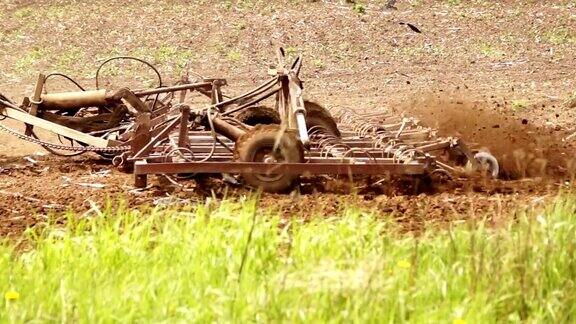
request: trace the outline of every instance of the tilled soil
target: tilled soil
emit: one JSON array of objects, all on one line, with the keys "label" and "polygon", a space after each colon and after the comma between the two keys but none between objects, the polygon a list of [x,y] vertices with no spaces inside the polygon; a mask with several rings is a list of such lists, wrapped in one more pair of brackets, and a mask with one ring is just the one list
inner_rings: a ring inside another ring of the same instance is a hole
[{"label": "tilled soil", "polygon": [[541,114],[534,113],[530,116],[522,117],[516,116],[513,111],[507,111],[499,109],[499,104],[482,101],[467,101],[461,93],[454,96],[437,95],[418,100],[404,106],[398,111],[419,118],[424,125],[437,129],[440,136],[454,136],[462,139],[470,146],[475,146],[482,150],[488,151],[498,158],[501,169],[500,179],[519,179],[527,177],[569,177],[573,174],[575,145],[573,140],[565,140],[571,133],[559,125],[552,127],[543,123]]},{"label": "tilled soil", "polygon": [[[137,208],[157,206],[179,206],[205,202],[206,197],[223,198],[234,198],[253,194],[248,189],[224,183],[219,177],[206,177],[181,182],[182,186],[175,186],[161,176],[152,177],[148,188],[141,190],[133,188],[133,175],[119,171],[98,157],[89,155],[66,159],[50,156],[0,157],[0,235],[16,234],[37,223],[46,221],[49,215],[58,216],[67,211],[73,211],[79,216],[98,216],[107,205],[114,208],[118,205]],[[406,230],[416,230],[428,223],[445,223],[459,220],[487,218],[496,225],[513,212],[548,202],[558,193],[559,183],[550,180],[530,179],[511,181],[498,181],[483,179],[455,180],[440,186],[416,186],[412,180],[397,180],[392,183],[380,183],[372,186],[378,179],[356,181],[352,185],[343,180],[326,177],[304,179],[299,191],[289,195],[261,194],[261,207],[288,217],[304,218],[336,216],[346,207],[354,206],[383,215],[391,215],[405,226]]]},{"label": "tilled soil", "polygon": [[[573,135],[576,112],[575,94],[576,18],[574,1],[460,1],[398,1],[396,10],[384,9],[381,1],[364,1],[366,12],[362,15],[340,1],[270,1],[253,6],[247,2],[216,2],[209,4],[179,0],[169,3],[136,1],[118,2],[106,0],[82,4],[73,2],[44,0],[35,2],[9,0],[0,15],[0,92],[19,102],[22,96],[31,94],[37,71],[58,70],[71,75],[87,88],[93,88],[93,73],[102,59],[121,54],[135,55],[157,64],[167,84],[179,78],[186,61],[194,70],[207,76],[226,77],[230,85],[223,90],[228,94],[240,93],[266,79],[266,69],[274,60],[274,46],[283,44],[291,56],[298,52],[304,53],[303,77],[307,97],[331,108],[344,108],[370,112],[386,110],[417,117],[444,136],[455,136],[490,151],[500,159],[504,180],[488,181],[484,179],[458,180],[432,188],[401,180],[374,186],[364,180],[353,183],[325,177],[306,179],[297,195],[262,195],[262,206],[281,212],[286,217],[332,216],[346,206],[355,205],[394,217],[409,230],[455,221],[486,218],[496,226],[515,212],[550,202],[573,175]],[[114,169],[109,162],[91,154],[68,159],[35,154],[43,149],[0,133],[0,236],[20,233],[27,227],[71,209],[78,215],[98,215],[108,202],[136,207],[204,202],[206,197],[236,197],[250,194],[249,190],[225,185],[219,178],[186,181],[183,187],[174,187],[161,176],[151,179],[147,190],[134,190],[132,175]],[[144,78],[134,69],[115,75],[121,86],[143,85]],[[74,90],[68,82],[53,79],[49,90]],[[406,22],[416,26],[421,33],[410,30]],[[22,130],[23,126],[7,121],[8,125]]]}]

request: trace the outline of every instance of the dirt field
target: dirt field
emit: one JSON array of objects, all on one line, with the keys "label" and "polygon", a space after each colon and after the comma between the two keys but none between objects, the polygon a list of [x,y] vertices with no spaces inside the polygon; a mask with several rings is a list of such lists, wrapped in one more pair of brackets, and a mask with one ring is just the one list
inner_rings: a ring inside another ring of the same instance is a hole
[{"label": "dirt field", "polygon": [[[411,194],[396,184],[358,189],[353,196],[346,184],[321,178],[309,179],[301,188],[301,194],[286,196],[264,195],[264,205],[279,209],[286,215],[312,216],[329,214],[347,204],[357,203],[361,206],[392,213],[412,229],[429,222],[461,220],[473,217],[491,217],[494,223],[514,210],[541,204],[555,196],[571,177],[573,148],[571,141],[563,139],[575,132],[576,92],[576,1],[400,1],[396,9],[384,9],[384,1],[362,2],[364,10],[336,1],[294,1],[288,4],[278,1],[232,1],[215,4],[178,2],[133,1],[123,5],[108,0],[81,5],[66,1],[4,1],[7,10],[0,11],[0,92],[16,100],[31,94],[36,72],[57,70],[70,74],[87,87],[93,87],[93,75],[99,62],[108,57],[123,54],[141,57],[158,64],[167,84],[178,79],[187,61],[198,74],[229,78],[227,93],[239,93],[265,79],[268,65],[274,62],[274,45],[284,45],[290,54],[303,53],[305,61],[302,73],[307,96],[332,108],[351,108],[364,111],[387,109],[416,116],[446,135],[457,135],[468,141],[485,146],[498,156],[505,170],[503,181],[461,181],[421,194]],[[153,179],[148,190],[133,190],[131,175],[120,172],[94,155],[65,159],[37,154],[42,149],[0,133],[0,235],[20,232],[27,226],[43,220],[46,214],[70,210],[82,213],[98,213],[107,199],[122,200],[134,206],[204,201],[206,196],[231,197],[248,194],[244,190],[222,186],[219,179],[186,182],[185,188],[172,188],[161,179]],[[131,69],[128,73],[109,76],[115,84],[135,85],[148,82],[149,77]],[[67,83],[54,83],[50,89],[74,89]],[[410,23],[421,32],[416,32],[401,23]]]}]

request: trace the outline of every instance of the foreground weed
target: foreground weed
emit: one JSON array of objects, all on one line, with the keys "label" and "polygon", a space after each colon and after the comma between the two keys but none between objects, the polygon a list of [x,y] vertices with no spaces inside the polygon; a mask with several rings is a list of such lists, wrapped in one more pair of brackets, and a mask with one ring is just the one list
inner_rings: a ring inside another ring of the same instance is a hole
[{"label": "foreground weed", "polygon": [[0,304],[0,322],[61,321],[88,322],[184,321],[277,322],[433,322],[476,323],[505,321],[550,322],[573,322],[576,315],[576,198],[562,198],[545,210],[515,215],[505,227],[494,229],[484,226],[482,222],[451,226],[443,230],[432,229],[415,236],[400,232],[394,223],[352,207],[341,214],[304,221],[298,218],[282,219],[258,208],[255,200],[211,202],[182,210],[154,209],[139,211],[108,207],[102,209],[102,216],[90,218],[68,215],[67,225],[50,224],[43,230],[29,231],[30,250],[16,252],[15,244],[8,242],[0,245],[0,290],[5,298]]}]

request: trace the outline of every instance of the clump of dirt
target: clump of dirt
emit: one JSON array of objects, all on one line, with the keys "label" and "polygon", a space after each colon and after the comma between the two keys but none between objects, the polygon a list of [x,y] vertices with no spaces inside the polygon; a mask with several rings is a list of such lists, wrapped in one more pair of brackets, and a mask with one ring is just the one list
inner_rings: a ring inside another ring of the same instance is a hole
[{"label": "clump of dirt", "polygon": [[[494,106],[486,102],[473,102],[455,97],[444,97],[440,95],[426,97],[412,102],[400,109],[408,115],[418,117],[424,125],[437,129],[440,136],[455,136],[460,138],[473,148],[489,151],[499,160],[501,171],[501,177],[505,179],[517,179],[527,177],[546,177],[563,178],[572,176],[574,169],[573,153],[576,146],[563,140],[568,135],[565,131],[538,125],[538,121],[513,116],[511,108]],[[508,114],[498,109],[511,109]]]}]

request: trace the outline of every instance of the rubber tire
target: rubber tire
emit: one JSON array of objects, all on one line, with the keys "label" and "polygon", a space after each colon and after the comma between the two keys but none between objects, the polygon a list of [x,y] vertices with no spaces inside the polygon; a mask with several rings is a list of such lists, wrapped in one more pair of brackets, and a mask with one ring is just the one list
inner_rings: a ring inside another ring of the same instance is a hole
[{"label": "rubber tire", "polygon": [[[237,161],[248,162],[256,162],[256,154],[263,149],[272,149],[276,143],[277,135],[280,130],[280,125],[258,125],[249,131],[236,140],[234,156]],[[259,188],[266,192],[275,193],[284,193],[293,189],[300,175],[290,174],[273,175],[277,177],[266,182],[261,178],[266,178],[266,175],[250,173],[244,173],[242,176],[246,184],[254,188]],[[300,163],[304,161],[304,150],[295,133],[291,131],[287,131],[280,137],[277,149],[278,154],[282,154],[283,162],[292,163]]]},{"label": "rubber tire", "polygon": [[259,124],[269,125],[270,124],[281,124],[281,119],[279,114],[276,110],[263,106],[254,106],[245,109],[238,114],[236,118],[243,123],[251,126],[255,126]]},{"label": "rubber tire", "polygon": [[320,105],[314,102],[308,101],[304,101],[304,105],[306,110],[306,119],[307,129],[309,130],[316,126],[321,127],[329,134],[337,137],[341,137],[341,134],[334,119],[330,113],[330,112]]}]

